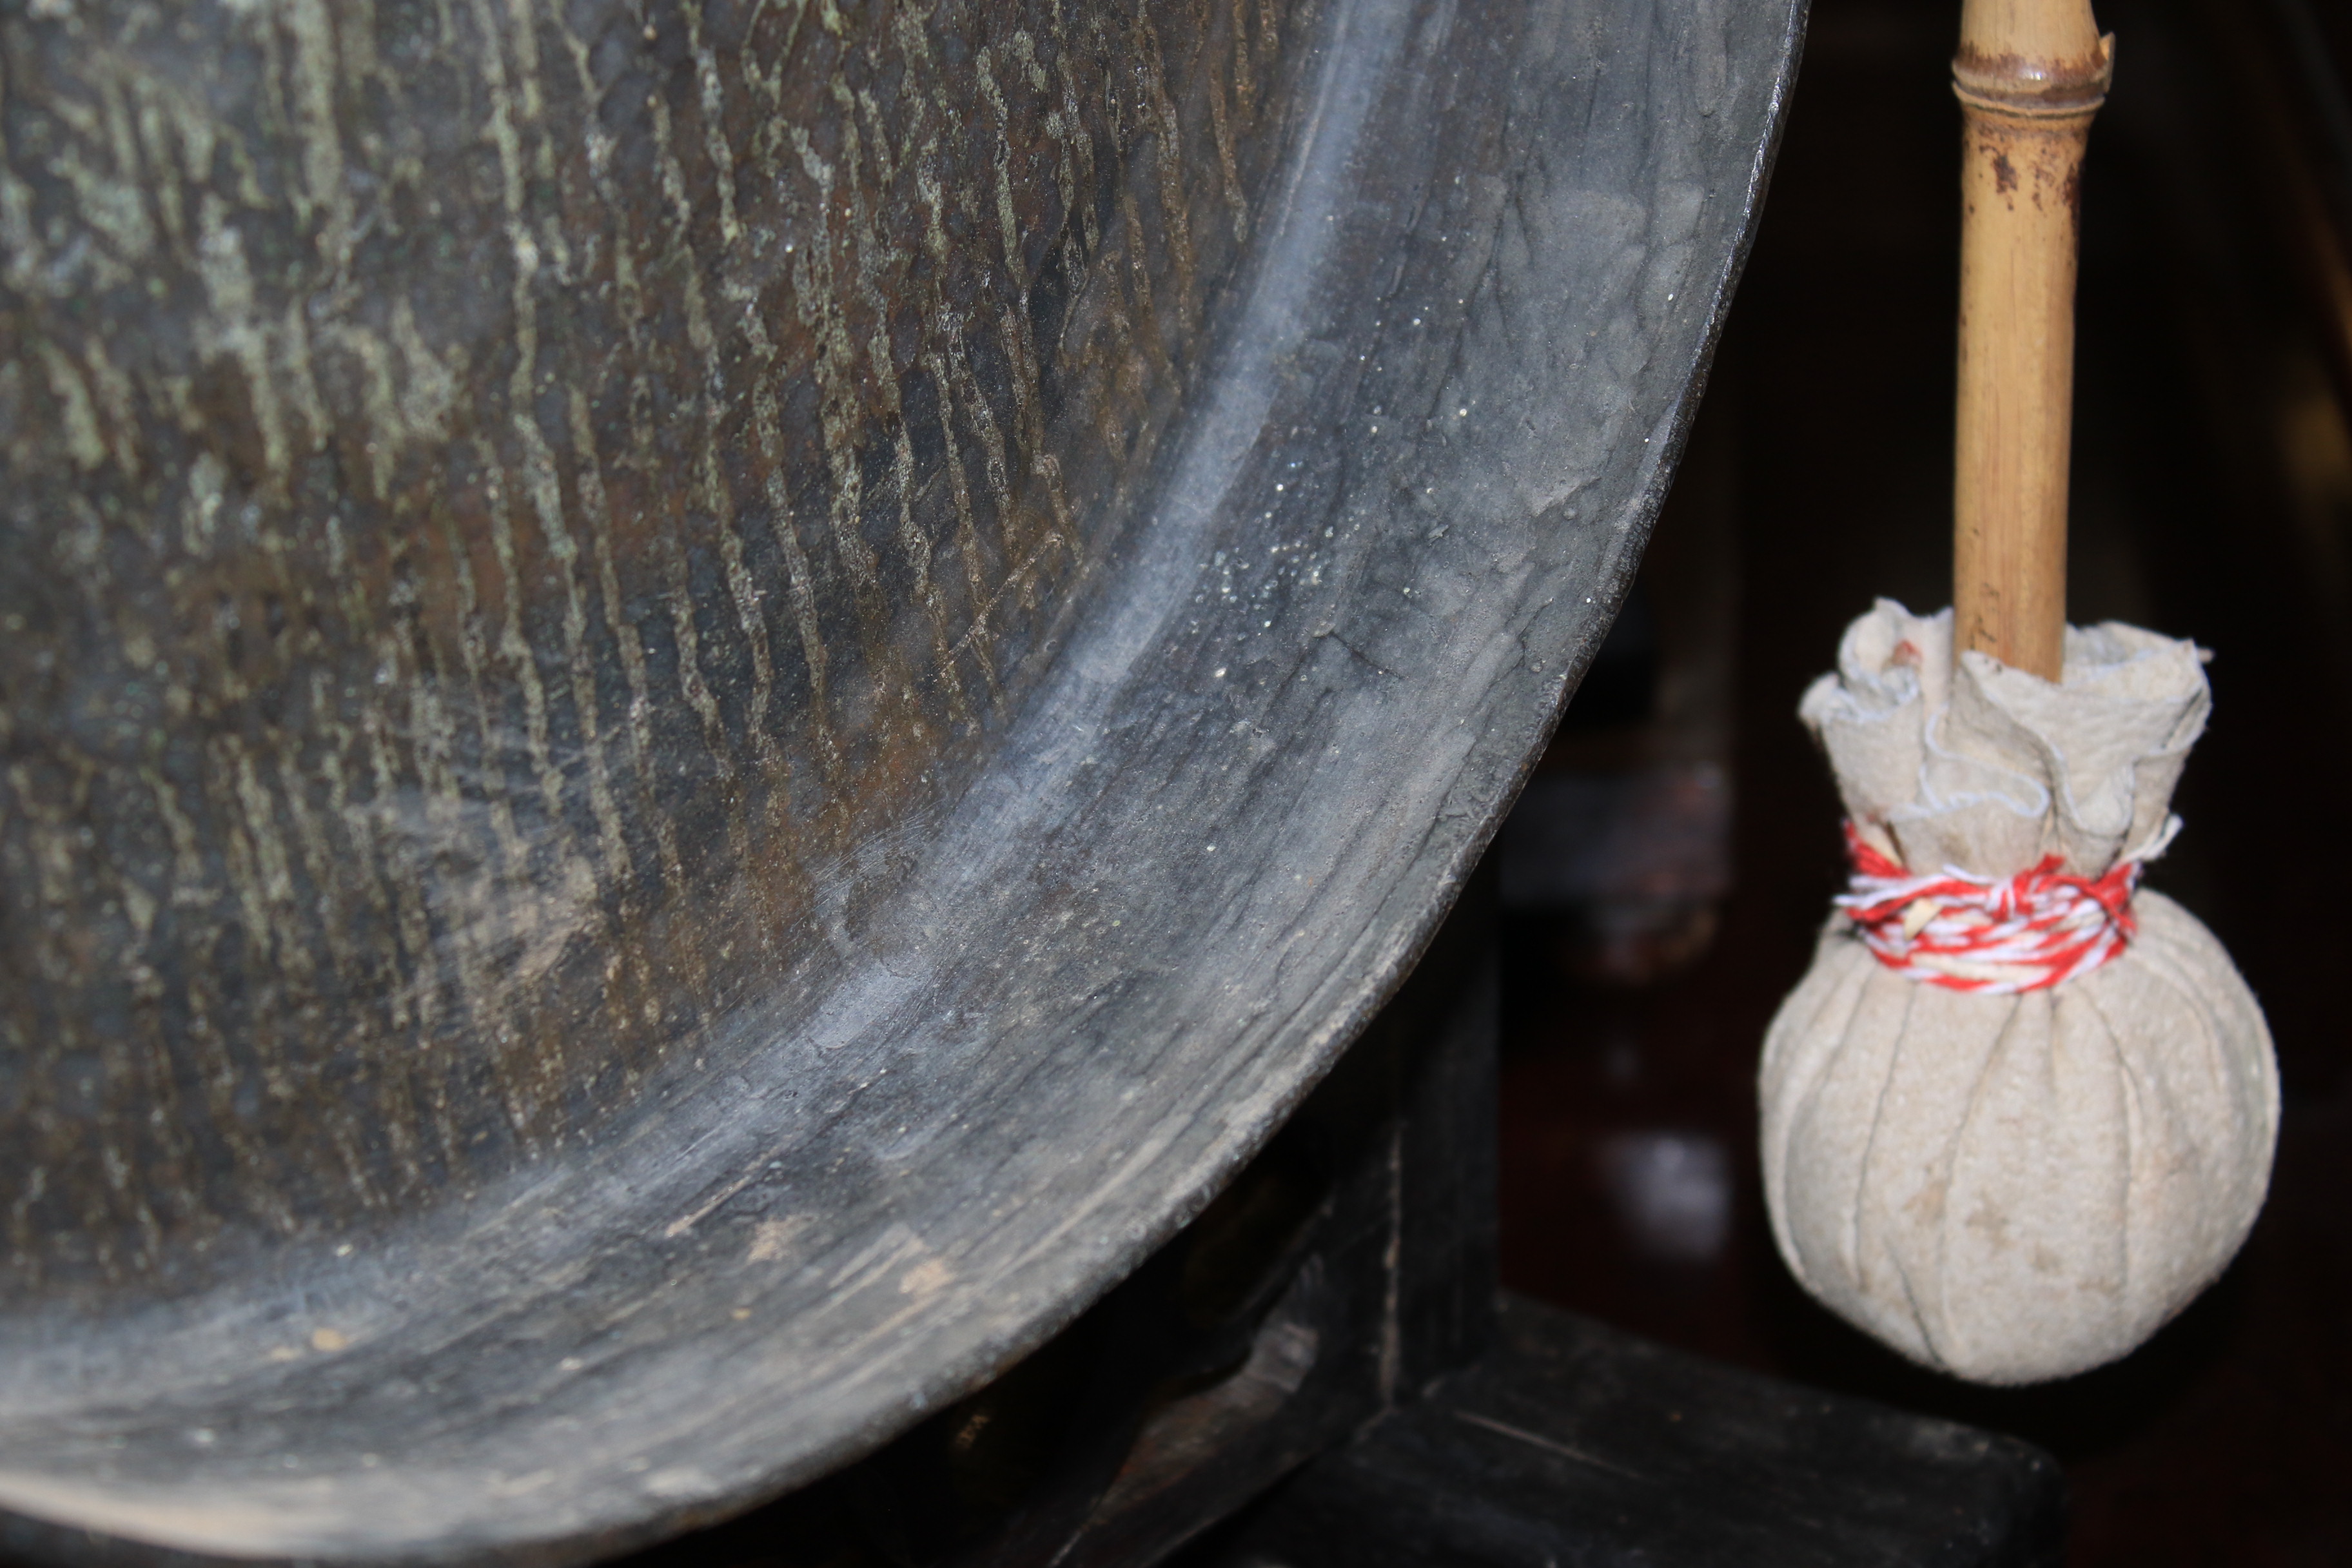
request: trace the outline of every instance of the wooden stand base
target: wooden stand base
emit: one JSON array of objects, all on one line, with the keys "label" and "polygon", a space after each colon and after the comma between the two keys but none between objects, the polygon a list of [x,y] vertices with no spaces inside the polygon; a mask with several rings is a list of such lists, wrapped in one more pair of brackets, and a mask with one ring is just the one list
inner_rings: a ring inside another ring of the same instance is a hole
[{"label": "wooden stand base", "polygon": [[1748,1568],[1880,1564],[2031,1568],[2060,1561],[2064,1486],[2053,1460],[2027,1444],[1745,1373],[1670,1351],[1525,1299],[1505,1297],[1496,1349],[1422,1401],[1377,1423],[1349,1445],[1311,1463],[1178,1561],[1181,1568],[1538,1568],[1552,1564]]}]

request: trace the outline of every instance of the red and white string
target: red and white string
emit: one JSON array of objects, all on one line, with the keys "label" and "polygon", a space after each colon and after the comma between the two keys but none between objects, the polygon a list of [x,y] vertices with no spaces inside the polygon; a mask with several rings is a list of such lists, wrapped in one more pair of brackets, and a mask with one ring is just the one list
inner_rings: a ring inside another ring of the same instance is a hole
[{"label": "red and white string", "polygon": [[1883,964],[1930,984],[1981,994],[2011,994],[2051,987],[2095,969],[2123,951],[2137,931],[2129,902],[2144,862],[2127,858],[2096,879],[2064,874],[2062,857],[2053,853],[2034,867],[2008,878],[1978,877],[1949,867],[1934,875],[1914,875],[1864,841],[1849,821],[1845,832],[1853,869],[1849,892],[1833,900],[1854,922],[1857,935]]}]

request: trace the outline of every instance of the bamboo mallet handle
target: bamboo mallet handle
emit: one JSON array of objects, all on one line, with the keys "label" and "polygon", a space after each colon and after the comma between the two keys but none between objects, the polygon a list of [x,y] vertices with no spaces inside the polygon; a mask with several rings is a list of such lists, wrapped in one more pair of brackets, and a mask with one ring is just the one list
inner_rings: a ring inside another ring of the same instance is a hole
[{"label": "bamboo mallet handle", "polygon": [[1955,649],[1975,648],[2054,682],[2060,679],[2065,616],[2066,527],[2080,173],[2088,128],[2111,79],[2112,38],[2098,35],[2087,0],[1965,0],[1953,82],[1964,111],[1963,225],[1955,490]]}]

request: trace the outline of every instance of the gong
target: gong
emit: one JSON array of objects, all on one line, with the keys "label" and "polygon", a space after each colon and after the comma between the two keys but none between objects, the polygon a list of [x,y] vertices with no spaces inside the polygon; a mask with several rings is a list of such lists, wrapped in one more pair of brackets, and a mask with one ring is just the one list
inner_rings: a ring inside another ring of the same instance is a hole
[{"label": "gong", "polygon": [[36,0],[0,17],[0,1542],[28,1555],[565,1563],[733,1512],[851,1461],[1016,1360],[1116,1284],[1267,1139],[1411,964],[1539,749],[1637,563],[1750,230],[1802,22],[1797,0],[1022,0],[965,7],[849,0]]}]

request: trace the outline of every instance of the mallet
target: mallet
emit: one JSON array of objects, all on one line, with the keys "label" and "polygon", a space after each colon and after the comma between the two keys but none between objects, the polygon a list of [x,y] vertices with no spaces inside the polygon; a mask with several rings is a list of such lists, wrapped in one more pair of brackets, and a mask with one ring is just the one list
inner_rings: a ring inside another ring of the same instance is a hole
[{"label": "mallet", "polygon": [[2070,1375],[2128,1353],[2225,1268],[2248,1232],[2266,1190],[2279,1110],[2275,1063],[2262,1012],[2219,943],[2188,911],[2137,882],[2179,826],[2169,796],[2210,704],[2199,648],[2137,627],[2065,626],[2065,537],[2080,179],[2087,132],[2110,80],[2113,52],[2084,0],[1966,0],[1953,81],[1964,118],[1963,230],[1955,491],[1955,609],[1927,618],[1885,600],[1844,634],[1836,671],[1813,683],[1799,710],[1829,753],[1845,807],[1853,876],[1821,938],[1813,963],[1769,1030],[1759,1085],[1767,1199],[1781,1255],[1817,1300],[1916,1361],[1976,1381],[2013,1384]]}]

